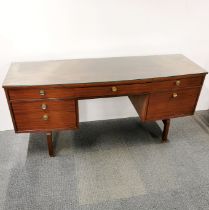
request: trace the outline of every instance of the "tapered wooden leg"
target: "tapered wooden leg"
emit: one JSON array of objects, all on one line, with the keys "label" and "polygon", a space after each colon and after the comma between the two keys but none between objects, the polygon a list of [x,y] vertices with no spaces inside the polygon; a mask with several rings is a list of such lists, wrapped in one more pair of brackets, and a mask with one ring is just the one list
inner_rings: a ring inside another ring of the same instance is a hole
[{"label": "tapered wooden leg", "polygon": [[164,127],[162,135],[162,142],[165,143],[163,142],[168,142],[168,138],[167,138],[169,130],[170,123],[170,119],[164,119],[166,120],[162,120],[164,124]]},{"label": "tapered wooden leg", "polygon": [[54,157],[53,140],[52,142],[52,132],[50,132],[46,134],[47,136],[48,151],[50,157]]}]

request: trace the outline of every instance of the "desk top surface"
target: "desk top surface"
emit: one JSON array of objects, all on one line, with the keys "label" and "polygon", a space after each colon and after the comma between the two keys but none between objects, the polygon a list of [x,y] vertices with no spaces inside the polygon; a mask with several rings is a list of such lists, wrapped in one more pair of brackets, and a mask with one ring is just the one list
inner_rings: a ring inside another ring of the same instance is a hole
[{"label": "desk top surface", "polygon": [[143,56],[121,57],[105,58],[83,59],[62,60],[31,62],[26,62],[12,63],[3,84],[4,87],[11,86],[29,86],[50,85],[73,84],[98,83],[103,82],[114,82],[147,79],[153,79],[167,77],[205,73],[207,72],[196,64],[184,56],[179,54],[174,55],[165,55]]}]

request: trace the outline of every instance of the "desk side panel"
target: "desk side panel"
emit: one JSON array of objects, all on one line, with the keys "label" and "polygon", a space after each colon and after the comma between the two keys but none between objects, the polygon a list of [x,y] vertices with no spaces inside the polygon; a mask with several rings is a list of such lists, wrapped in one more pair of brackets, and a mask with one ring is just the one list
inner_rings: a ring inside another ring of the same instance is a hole
[{"label": "desk side panel", "polygon": [[4,88],[5,93],[8,105],[10,113],[12,120],[13,126],[16,133],[17,131],[17,130],[15,118],[12,106],[11,105],[9,93],[8,88]]},{"label": "desk side panel", "polygon": [[147,113],[147,110],[149,98],[149,94],[144,94],[146,95],[130,96],[129,97],[129,98],[135,109],[139,116],[142,121],[145,121]]}]

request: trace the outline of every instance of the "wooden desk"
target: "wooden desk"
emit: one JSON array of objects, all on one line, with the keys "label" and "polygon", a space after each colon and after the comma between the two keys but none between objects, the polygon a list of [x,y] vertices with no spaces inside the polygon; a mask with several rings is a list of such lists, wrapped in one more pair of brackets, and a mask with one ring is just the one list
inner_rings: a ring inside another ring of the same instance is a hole
[{"label": "wooden desk", "polygon": [[52,141],[52,131],[71,129],[77,129],[79,126],[79,117],[78,100],[105,97],[128,96],[140,117],[142,121],[150,121],[161,120],[165,123],[162,138],[163,142],[166,142],[171,118],[189,115],[193,115],[197,103],[206,73],[203,69],[182,55],[156,55],[158,56],[127,57],[84,59],[53,61],[14,63],[11,66],[3,84],[7,98],[14,126],[15,132],[19,133],[24,132],[46,132],[47,136],[49,155],[54,156]]}]

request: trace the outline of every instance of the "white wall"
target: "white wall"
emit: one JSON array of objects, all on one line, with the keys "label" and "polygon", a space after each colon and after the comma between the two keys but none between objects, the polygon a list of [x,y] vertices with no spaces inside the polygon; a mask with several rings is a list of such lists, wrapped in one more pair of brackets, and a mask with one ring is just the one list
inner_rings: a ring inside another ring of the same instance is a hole
[{"label": "white wall", "polygon": [[[12,61],[20,61],[93,57],[103,57],[133,55],[166,54],[167,53],[182,53],[209,71],[209,0],[203,0],[105,0],[7,0],[0,0],[0,82],[1,84],[9,66]],[[103,99],[80,102],[80,116],[81,120],[91,120],[130,116],[136,115],[134,110],[126,98],[115,98],[111,99]],[[12,129],[12,125],[3,89],[0,89],[0,130]],[[198,109],[209,109],[209,80],[207,77],[198,105]]]}]

